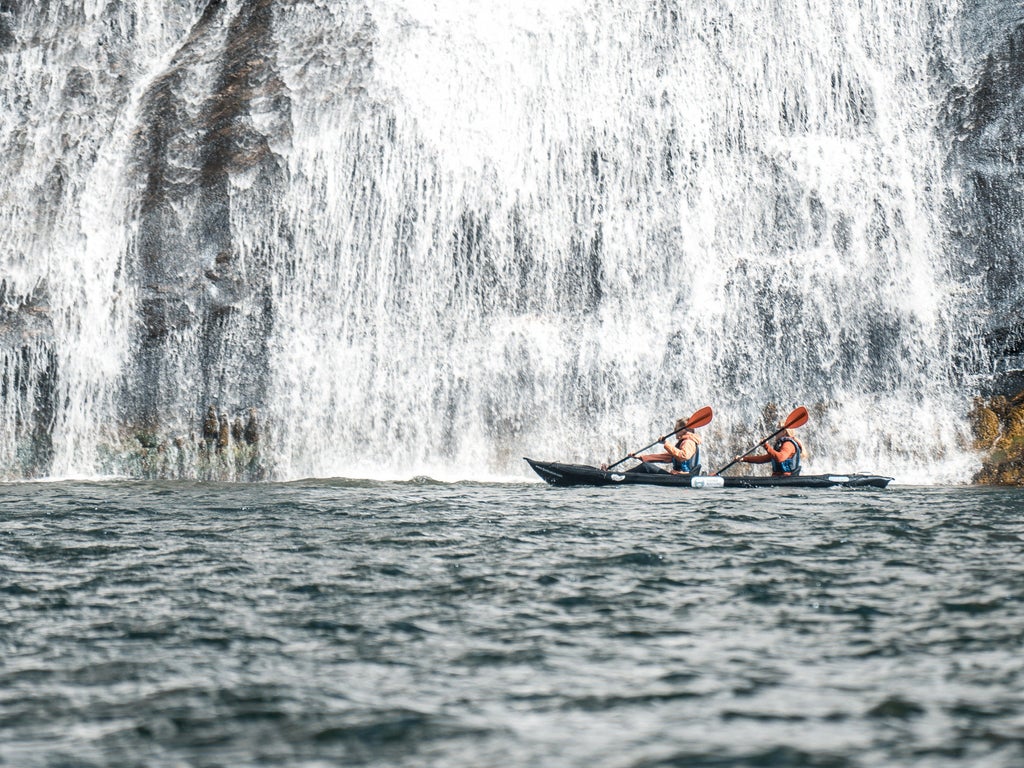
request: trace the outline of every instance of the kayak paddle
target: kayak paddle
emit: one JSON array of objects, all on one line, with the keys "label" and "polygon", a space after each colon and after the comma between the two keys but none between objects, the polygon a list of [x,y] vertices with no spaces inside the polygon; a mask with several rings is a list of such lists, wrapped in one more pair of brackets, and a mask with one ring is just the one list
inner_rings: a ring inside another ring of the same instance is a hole
[{"label": "kayak paddle", "polygon": [[[669,438],[686,428],[697,428],[705,426],[711,422],[713,417],[713,412],[711,406],[706,406],[692,414],[683,426],[676,430],[664,436],[659,438],[650,444],[633,453],[638,454],[658,444],[662,443]],[[625,461],[629,458],[636,458],[636,456],[628,455],[610,465],[606,468],[609,470]]]},{"label": "kayak paddle", "polygon": [[763,444],[766,443],[785,430],[799,427],[806,423],[808,419],[808,413],[806,407],[800,406],[792,411],[779,429],[758,443],[743,454],[727,464],[712,474],[712,476],[716,476],[736,463],[741,459],[750,454]]}]

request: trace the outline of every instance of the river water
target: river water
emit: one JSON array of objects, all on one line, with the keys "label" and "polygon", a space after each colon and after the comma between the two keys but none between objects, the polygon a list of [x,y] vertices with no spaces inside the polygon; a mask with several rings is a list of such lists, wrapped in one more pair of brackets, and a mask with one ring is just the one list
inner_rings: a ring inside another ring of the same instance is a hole
[{"label": "river water", "polygon": [[0,486],[0,765],[20,768],[98,766],[581,766],[605,768],[663,766],[1018,766],[1024,763],[1024,622],[1023,495],[1013,490],[896,486],[883,491],[556,489],[536,483],[446,484],[423,482],[308,481],[284,484],[44,483]]}]

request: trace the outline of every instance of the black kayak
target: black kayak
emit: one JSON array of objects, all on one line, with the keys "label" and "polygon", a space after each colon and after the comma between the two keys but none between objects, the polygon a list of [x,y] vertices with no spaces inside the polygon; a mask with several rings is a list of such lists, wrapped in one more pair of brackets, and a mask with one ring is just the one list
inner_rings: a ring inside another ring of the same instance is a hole
[{"label": "black kayak", "polygon": [[562,486],[586,485],[591,486],[637,484],[693,488],[756,488],[773,487],[794,488],[865,487],[886,488],[893,478],[883,476],[860,474],[840,474],[806,475],[782,477],[760,476],[718,476],[675,474],[644,464],[626,471],[604,470],[592,466],[538,461],[524,457],[539,476],[551,485]]}]

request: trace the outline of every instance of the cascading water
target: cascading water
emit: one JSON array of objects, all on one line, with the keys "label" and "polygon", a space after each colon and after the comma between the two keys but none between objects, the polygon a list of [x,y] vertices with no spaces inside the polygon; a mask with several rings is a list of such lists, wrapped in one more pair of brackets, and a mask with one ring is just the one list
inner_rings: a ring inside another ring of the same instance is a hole
[{"label": "cascading water", "polygon": [[[974,329],[952,322],[978,300],[955,289],[944,211],[950,192],[938,117],[950,79],[970,77],[955,31],[963,10],[934,0],[833,0],[829,3],[547,0],[307,2],[124,0],[117,3],[41,3],[0,14],[0,138],[9,170],[0,181],[2,291],[0,470],[6,477],[115,474],[227,478],[329,476],[525,477],[522,456],[593,462],[619,457],[706,403],[719,414],[705,433],[713,467],[764,433],[764,409],[809,405],[810,468],[886,472],[904,481],[967,480],[972,469],[962,425],[969,402],[959,361]],[[214,431],[203,436],[204,413],[214,406]],[[251,408],[260,439],[244,437]]]}]

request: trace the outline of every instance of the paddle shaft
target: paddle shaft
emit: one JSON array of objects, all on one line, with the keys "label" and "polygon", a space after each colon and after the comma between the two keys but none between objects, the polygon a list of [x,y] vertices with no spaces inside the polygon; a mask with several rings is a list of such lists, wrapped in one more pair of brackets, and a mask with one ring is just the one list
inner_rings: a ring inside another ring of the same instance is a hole
[{"label": "paddle shaft", "polygon": [[647,446],[626,456],[607,467],[605,471],[609,470],[630,458],[638,458],[636,455],[660,443],[662,443],[687,428],[696,428],[705,426],[710,423],[713,417],[713,412],[710,406],[705,406],[692,414],[682,426],[672,432],[661,437]]},{"label": "paddle shaft", "polygon": [[783,432],[788,427],[783,427],[778,430],[754,446],[739,457],[736,458],[718,470],[714,472],[712,476],[716,476],[755,451],[762,445]]},{"label": "paddle shaft", "polygon": [[[660,444],[671,437],[673,437],[686,428],[685,426],[669,434],[659,438],[650,444],[633,453],[637,454],[641,453],[656,445]],[[640,457],[627,455],[613,464],[609,465],[607,469],[609,470],[630,458],[638,458]]]}]

